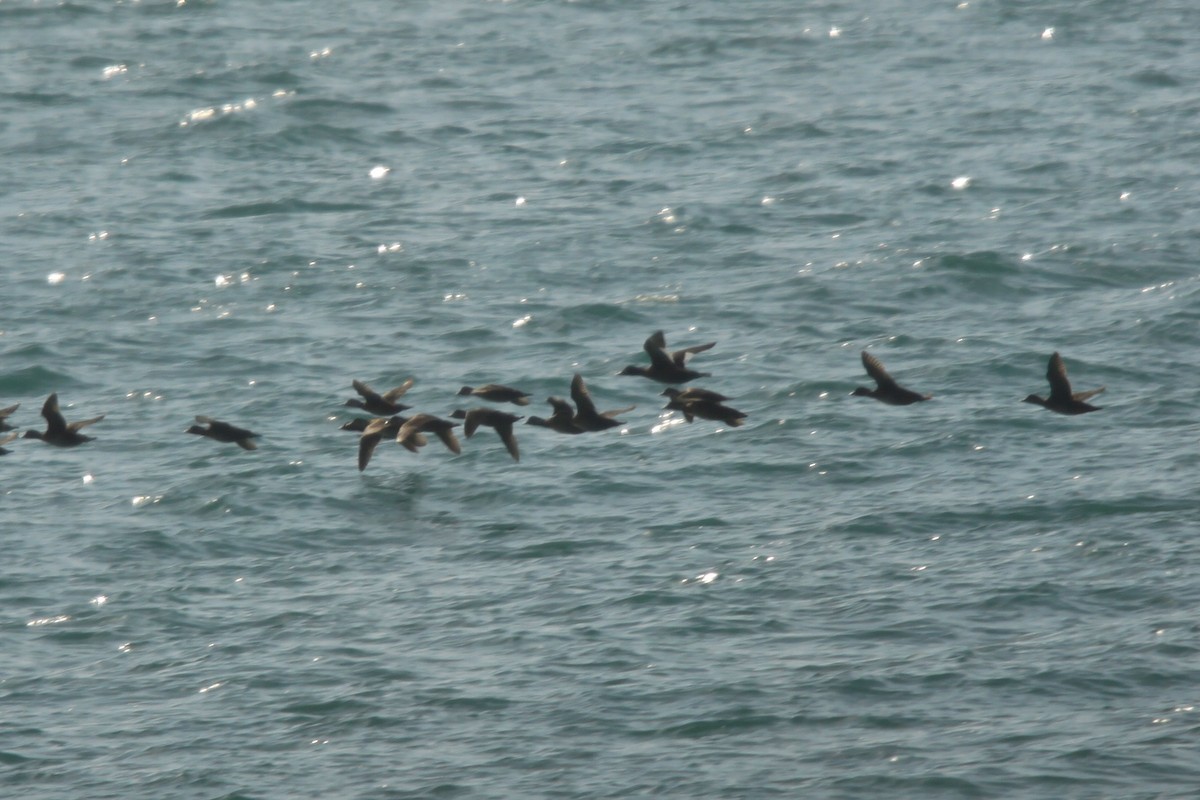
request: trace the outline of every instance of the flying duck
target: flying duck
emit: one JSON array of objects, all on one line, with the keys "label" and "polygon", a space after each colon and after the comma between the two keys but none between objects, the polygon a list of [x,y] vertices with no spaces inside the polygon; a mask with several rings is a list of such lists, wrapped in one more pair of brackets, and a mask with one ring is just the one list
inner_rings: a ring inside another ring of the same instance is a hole
[{"label": "flying duck", "polygon": [[473,396],[491,402],[507,402],[523,406],[530,404],[530,395],[517,389],[497,384],[487,384],[479,387],[464,386],[458,391],[458,396]]},{"label": "flying duck", "polygon": [[52,393],[43,404],[41,413],[47,423],[46,431],[27,430],[23,437],[38,439],[52,445],[64,447],[76,446],[92,440],[94,438],[78,433],[81,429],[104,419],[105,415],[101,415],[90,419],[67,423],[59,409],[57,393]]},{"label": "flying duck", "polygon": [[[358,454],[358,468],[360,472],[365,470],[377,446],[384,436],[395,437],[406,420],[404,417],[394,416],[389,418],[377,418],[370,420],[363,420],[362,428],[350,428],[344,425],[342,429],[355,430],[361,430]],[[420,440],[418,446],[422,446],[425,442],[423,437],[418,434],[416,438]]]},{"label": "flying duck", "polygon": [[1072,392],[1064,362],[1058,352],[1054,352],[1049,359],[1046,376],[1050,385],[1050,394],[1046,399],[1034,394],[1029,395],[1022,401],[1039,405],[1051,411],[1062,414],[1075,415],[1099,410],[1101,409],[1084,401],[1104,391],[1105,387],[1077,393]]},{"label": "flying duck", "polygon": [[682,390],[673,387],[669,387],[659,394],[680,402],[686,402],[694,400],[703,400],[711,402],[721,403],[733,399],[714,391],[696,387],[692,387]]},{"label": "flying duck", "polygon": [[397,402],[400,397],[404,395],[413,384],[413,379],[409,378],[400,386],[393,388],[382,394],[378,393],[365,383],[357,380],[351,381],[354,388],[363,399],[353,398],[346,401],[345,406],[359,408],[374,414],[385,416],[394,415],[411,407]]},{"label": "flying duck", "polygon": [[689,397],[684,393],[679,393],[670,400],[664,408],[681,411],[687,422],[691,423],[695,417],[714,421],[723,422],[731,427],[741,426],[747,416],[745,413],[731,407],[723,405],[720,401],[702,395]]},{"label": "flying duck", "polygon": [[685,363],[689,355],[705,351],[714,347],[716,343],[712,342],[668,352],[664,332],[660,330],[654,333],[645,341],[643,346],[651,360],[651,365],[647,367],[635,365],[626,366],[619,374],[643,376],[662,383],[673,384],[684,383],[699,377],[707,377],[710,373],[702,373],[688,368]]},{"label": "flying duck", "polygon": [[932,399],[932,395],[924,395],[902,387],[892,378],[883,365],[876,357],[864,350],[861,355],[863,365],[867,373],[878,385],[874,390],[859,386],[852,392],[853,396],[863,396],[870,397],[890,405],[908,405],[918,402]]},{"label": "flying duck", "polygon": [[625,424],[614,418],[618,415],[633,410],[635,406],[603,412],[598,412],[581,374],[575,373],[571,385],[571,395],[576,407],[576,412],[572,421],[575,426],[584,431],[599,431]]},{"label": "flying duck", "polygon": [[575,415],[575,410],[570,403],[560,398],[551,396],[546,400],[553,407],[554,411],[550,417],[545,419],[537,416],[531,416],[526,419],[526,424],[549,428],[559,433],[566,434],[578,434],[586,432],[581,428],[577,427],[574,421]]},{"label": "flying duck", "polygon": [[257,450],[257,444],[252,440],[260,435],[247,430],[206,416],[196,416],[195,420],[201,425],[194,425],[187,429],[187,433],[203,436],[225,443],[235,443],[244,450]]},{"label": "flying duck", "polygon": [[494,409],[486,408],[474,408],[468,411],[457,409],[451,413],[450,417],[464,420],[464,433],[467,438],[471,438],[481,424],[495,429],[514,461],[520,461],[518,445],[513,432],[513,424],[523,417]]},{"label": "flying duck", "polygon": [[429,414],[422,414],[413,415],[398,428],[395,438],[397,442],[412,452],[416,452],[418,448],[424,445],[424,437],[419,435],[426,432],[435,434],[452,453],[461,454],[461,447],[453,432],[453,428],[457,427],[457,423],[452,423]]}]

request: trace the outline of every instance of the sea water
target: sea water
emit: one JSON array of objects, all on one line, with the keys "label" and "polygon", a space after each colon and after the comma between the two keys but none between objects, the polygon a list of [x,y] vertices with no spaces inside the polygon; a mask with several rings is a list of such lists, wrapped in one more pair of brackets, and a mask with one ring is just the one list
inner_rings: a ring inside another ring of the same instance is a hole
[{"label": "sea water", "polygon": [[[0,4],[0,399],[18,430],[41,429],[40,404],[55,391],[69,421],[105,415],[85,446],[66,450],[19,438],[0,462],[0,787],[9,798],[796,798],[1192,798],[1200,781],[1198,457],[1200,8],[1191,2],[634,2],[7,0]],[[485,427],[455,457],[435,439],[416,455],[385,441],[360,474],[348,400],[354,378],[382,390],[414,378],[404,402],[439,417],[468,403],[459,387],[503,382],[534,395],[520,414],[545,416],[579,372],[602,410],[634,406],[613,430],[571,437],[520,423],[518,464]],[[717,342],[690,362],[748,418],[739,428],[664,411],[663,385],[619,374],[656,329],[675,347]],[[1067,418],[1020,401],[1047,391],[1046,362],[1058,350],[1077,390],[1106,386],[1098,413]],[[932,401],[901,408],[850,395],[863,383],[862,349]],[[255,453],[183,433],[202,414],[261,433]]]}]

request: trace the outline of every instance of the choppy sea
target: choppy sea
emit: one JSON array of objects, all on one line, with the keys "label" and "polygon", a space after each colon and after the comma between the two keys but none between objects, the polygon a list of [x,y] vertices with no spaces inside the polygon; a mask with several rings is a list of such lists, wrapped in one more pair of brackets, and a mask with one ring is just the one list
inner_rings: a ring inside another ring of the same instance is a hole
[{"label": "choppy sea", "polygon": [[[0,396],[18,430],[42,428],[41,403],[56,391],[68,420],[104,415],[86,446],[66,450],[19,437],[0,466],[0,795],[26,799],[289,800],[293,798],[1192,798],[1200,785],[1200,278],[1200,7],[1190,0],[699,1],[273,0],[2,0],[0,11]],[[580,372],[601,410],[636,405],[613,430],[571,437],[519,424],[520,463],[484,428],[455,457],[435,440],[416,455],[386,442],[360,474],[355,434],[341,431],[354,378],[384,389],[414,378],[405,402],[436,416],[462,406],[459,386],[503,382],[535,395],[524,415],[544,415]],[[691,362],[748,417],[738,429],[665,410],[660,384],[619,374],[656,329],[674,346],[718,342]],[[1020,400],[1046,390],[1046,362],[1058,350],[1077,390],[1105,386],[1099,413],[1061,417]],[[865,349],[931,402],[896,408],[855,396]],[[183,433],[200,414],[261,433],[255,453]]]}]

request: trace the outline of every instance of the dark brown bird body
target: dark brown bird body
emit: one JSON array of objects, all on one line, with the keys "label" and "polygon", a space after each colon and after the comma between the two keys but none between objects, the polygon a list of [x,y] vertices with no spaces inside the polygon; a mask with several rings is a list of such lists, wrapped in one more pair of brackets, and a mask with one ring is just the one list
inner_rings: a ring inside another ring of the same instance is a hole
[{"label": "dark brown bird body", "polygon": [[575,426],[581,430],[591,432],[604,430],[625,424],[614,418],[618,415],[633,410],[634,406],[602,412],[598,412],[587,387],[581,375],[576,373],[573,378],[571,386],[571,396],[576,408],[572,421]]},{"label": "dark brown bird body", "polygon": [[526,419],[526,424],[548,428],[562,434],[580,434],[586,432],[574,424],[575,410],[568,401],[553,396],[546,399],[554,410],[549,418],[543,418],[536,416],[531,416]]},{"label": "dark brown bird body", "polygon": [[473,396],[491,402],[507,402],[523,406],[530,404],[530,396],[526,393],[514,388],[496,384],[487,384],[477,387],[463,386],[457,393],[461,396]]},{"label": "dark brown bird body", "polygon": [[362,399],[354,398],[346,401],[345,406],[359,408],[376,415],[385,416],[394,415],[411,407],[396,401],[404,395],[413,384],[413,379],[409,378],[404,383],[381,394],[372,389],[369,385],[357,380],[352,381],[353,386]]},{"label": "dark brown bird body", "polygon": [[[344,425],[343,430],[361,430],[358,453],[358,471],[364,471],[369,463],[376,448],[383,437],[394,438],[398,433],[401,427],[407,420],[402,417],[394,416],[389,418],[377,418],[370,420],[363,420],[361,427],[353,421]],[[425,444],[422,438],[420,444]]]},{"label": "dark brown bird body", "polygon": [[55,446],[66,447],[76,446],[92,440],[92,437],[78,433],[81,429],[104,419],[105,415],[101,415],[90,419],[73,422],[68,424],[59,409],[57,393],[52,393],[43,404],[41,413],[47,424],[47,428],[44,432],[33,430],[25,431],[24,438],[38,439]]},{"label": "dark brown bird body", "polygon": [[257,445],[253,440],[260,435],[247,430],[206,416],[196,416],[195,420],[201,425],[193,425],[185,432],[202,436],[224,443],[235,443],[244,450],[257,450]]},{"label": "dark brown bird body", "polygon": [[1104,391],[1105,387],[1082,392],[1073,393],[1067,375],[1065,365],[1059,353],[1055,351],[1049,359],[1046,376],[1050,386],[1050,394],[1046,399],[1031,393],[1023,401],[1041,406],[1053,412],[1069,415],[1076,415],[1096,411],[1101,409],[1084,401]]},{"label": "dark brown bird body", "polygon": [[877,388],[873,390],[865,387],[857,387],[852,394],[856,396],[863,396],[870,397],[890,405],[907,405],[932,399],[932,395],[924,395],[900,386],[890,375],[878,359],[864,350],[861,355],[863,366],[870,377],[875,381]]},{"label": "dark brown bird body", "polygon": [[670,387],[664,390],[660,394],[673,400],[684,402],[695,400],[704,400],[718,403],[722,403],[733,399],[717,392],[697,387],[691,387],[682,390]]},{"label": "dark brown bird body", "polygon": [[464,420],[463,427],[464,433],[467,438],[471,438],[480,425],[493,428],[505,446],[514,461],[520,461],[518,445],[513,430],[513,425],[523,417],[494,409],[486,408],[474,408],[468,411],[460,409],[453,411],[450,417]]},{"label": "dark brown bird body", "polygon": [[680,411],[687,422],[691,423],[696,417],[707,420],[722,422],[732,427],[737,427],[742,425],[747,415],[743,412],[725,405],[721,402],[704,396],[696,396],[689,398],[683,392],[669,401],[665,408]]},{"label": "dark brown bird body", "polygon": [[428,432],[437,436],[449,450],[456,454],[461,454],[461,447],[453,432],[453,428],[457,427],[457,423],[452,423],[429,414],[416,414],[403,423],[399,428],[396,434],[395,441],[412,452],[416,452],[418,448],[424,445],[424,438],[419,435]]},{"label": "dark brown bird body", "polygon": [[708,350],[715,346],[715,341],[670,352],[668,352],[664,333],[660,330],[652,334],[644,343],[643,348],[652,360],[649,367],[634,365],[627,366],[618,374],[643,376],[662,383],[673,384],[684,383],[699,377],[707,377],[710,373],[703,373],[693,370],[686,366],[686,361],[690,355]]}]

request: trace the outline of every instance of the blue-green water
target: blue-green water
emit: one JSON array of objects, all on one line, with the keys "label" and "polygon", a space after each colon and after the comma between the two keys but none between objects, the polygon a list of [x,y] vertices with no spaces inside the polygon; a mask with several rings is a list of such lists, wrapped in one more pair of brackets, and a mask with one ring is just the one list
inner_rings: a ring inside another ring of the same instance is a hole
[{"label": "blue-green water", "polygon": [[[18,439],[0,462],[0,784],[6,797],[43,798],[938,798],[1192,797],[1200,780],[1198,449],[1200,9],[1190,2],[692,2],[43,2],[0,2],[0,406],[21,402],[14,424],[37,429],[42,400],[56,390],[69,420],[106,413],[87,446],[66,450]],[[455,458],[435,441],[416,456],[387,443],[360,475],[354,435],[339,430],[354,377],[385,389],[412,375],[415,410],[448,415],[461,384],[510,383],[542,399],[566,392],[572,373],[584,374],[601,409],[637,404],[614,431],[571,437],[521,425],[519,465],[485,429]],[[694,360],[750,419],[738,430],[662,412],[661,385],[618,374],[657,328],[674,344],[719,343]],[[1098,414],[1064,418],[1019,401],[1045,389],[1046,358],[1060,350],[1078,389],[1107,385]],[[865,347],[933,401],[901,409],[854,397]],[[255,454],[183,434],[197,413],[229,420],[264,434]]]}]

